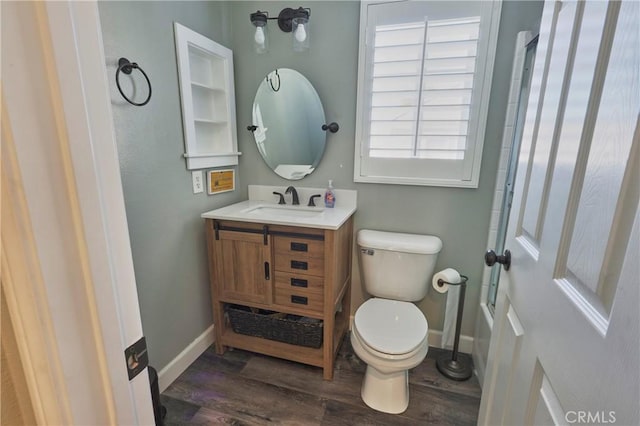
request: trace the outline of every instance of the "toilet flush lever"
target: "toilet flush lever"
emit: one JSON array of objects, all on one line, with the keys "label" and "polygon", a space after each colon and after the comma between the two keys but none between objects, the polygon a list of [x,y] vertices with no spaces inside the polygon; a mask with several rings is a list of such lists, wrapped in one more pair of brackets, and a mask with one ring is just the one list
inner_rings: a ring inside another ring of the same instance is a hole
[{"label": "toilet flush lever", "polygon": [[362,254],[371,255],[371,256],[374,255],[375,251],[373,249],[365,248],[361,248],[360,250]]}]

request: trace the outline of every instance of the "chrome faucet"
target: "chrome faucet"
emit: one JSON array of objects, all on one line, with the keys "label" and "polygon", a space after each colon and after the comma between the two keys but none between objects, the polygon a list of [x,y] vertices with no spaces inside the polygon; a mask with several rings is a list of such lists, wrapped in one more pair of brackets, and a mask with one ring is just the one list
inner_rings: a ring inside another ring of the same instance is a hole
[{"label": "chrome faucet", "polygon": [[297,190],[292,186],[290,186],[286,189],[285,194],[292,194],[292,205],[299,205],[299,200]]}]

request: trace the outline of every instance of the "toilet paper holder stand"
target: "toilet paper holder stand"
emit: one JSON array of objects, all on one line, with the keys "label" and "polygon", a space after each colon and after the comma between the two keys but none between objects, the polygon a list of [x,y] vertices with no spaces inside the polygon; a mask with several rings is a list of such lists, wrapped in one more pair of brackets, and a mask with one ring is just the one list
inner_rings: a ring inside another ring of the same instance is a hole
[{"label": "toilet paper holder stand", "polygon": [[468,277],[460,274],[461,282],[454,283],[445,281],[441,279],[437,280],[437,285],[441,287],[446,284],[452,286],[460,286],[459,298],[458,302],[456,322],[453,348],[451,356],[447,355],[441,357],[437,359],[436,364],[438,371],[446,377],[454,380],[461,381],[468,380],[472,374],[471,365],[464,359],[458,359],[458,353],[462,319],[463,314],[466,285]]}]

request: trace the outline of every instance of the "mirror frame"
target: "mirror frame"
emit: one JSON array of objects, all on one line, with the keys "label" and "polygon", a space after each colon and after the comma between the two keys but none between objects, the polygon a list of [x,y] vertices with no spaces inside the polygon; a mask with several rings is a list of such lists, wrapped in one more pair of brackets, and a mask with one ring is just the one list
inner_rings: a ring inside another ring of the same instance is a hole
[{"label": "mirror frame", "polygon": [[252,108],[252,126],[247,127],[252,132],[258,151],[265,162],[273,172],[288,180],[300,180],[312,173],[321,161],[326,147],[327,137],[326,131],[337,131],[337,123],[326,124],[323,105],[317,92],[309,80],[295,69],[279,68],[267,74],[257,89]]}]

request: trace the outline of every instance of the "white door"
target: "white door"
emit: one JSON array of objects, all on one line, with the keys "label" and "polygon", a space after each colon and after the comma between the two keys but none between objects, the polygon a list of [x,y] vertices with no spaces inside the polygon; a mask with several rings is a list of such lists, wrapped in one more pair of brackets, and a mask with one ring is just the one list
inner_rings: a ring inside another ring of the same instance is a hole
[{"label": "white door", "polygon": [[154,423],[148,372],[144,369],[130,379],[125,349],[143,336],[117,156],[97,2],[68,0],[52,2],[2,2],[0,16],[2,43],[1,94],[1,168],[2,286],[27,387],[18,390],[20,398],[30,398],[37,425],[150,425]]},{"label": "white door", "polygon": [[621,2],[547,2],[544,9],[516,181],[506,246],[511,252],[511,266],[500,286],[478,424],[604,424],[639,425],[640,375],[639,304],[640,216],[638,210],[640,186],[640,132],[637,124],[640,111],[640,3],[632,0]]}]

